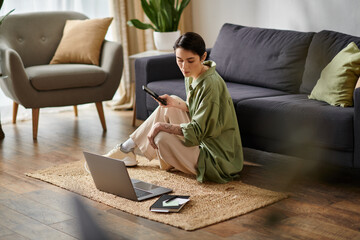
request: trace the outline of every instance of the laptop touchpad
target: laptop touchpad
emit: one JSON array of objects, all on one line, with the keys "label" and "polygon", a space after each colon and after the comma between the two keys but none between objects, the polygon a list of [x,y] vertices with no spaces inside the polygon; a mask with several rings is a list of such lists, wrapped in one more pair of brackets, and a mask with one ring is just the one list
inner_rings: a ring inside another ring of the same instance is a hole
[{"label": "laptop touchpad", "polygon": [[133,183],[133,185],[136,189],[137,188],[144,190],[150,190],[158,188],[158,186],[151,184],[143,182],[135,182],[137,183]]}]

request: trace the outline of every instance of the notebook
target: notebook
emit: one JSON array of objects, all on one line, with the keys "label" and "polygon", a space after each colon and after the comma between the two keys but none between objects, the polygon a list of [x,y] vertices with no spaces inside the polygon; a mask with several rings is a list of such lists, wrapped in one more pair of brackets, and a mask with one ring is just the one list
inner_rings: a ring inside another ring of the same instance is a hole
[{"label": "notebook", "polygon": [[135,179],[130,178],[126,167],[123,161],[106,157],[99,155],[87,152],[83,152],[92,177],[97,189],[106,192],[135,201],[140,201],[155,197],[167,193],[172,192],[172,189],[166,188],[152,184],[148,183]]},{"label": "notebook", "polygon": [[150,211],[157,212],[179,212],[185,205],[190,199],[190,196],[174,195],[170,195],[164,194],[152,205],[150,207]]}]

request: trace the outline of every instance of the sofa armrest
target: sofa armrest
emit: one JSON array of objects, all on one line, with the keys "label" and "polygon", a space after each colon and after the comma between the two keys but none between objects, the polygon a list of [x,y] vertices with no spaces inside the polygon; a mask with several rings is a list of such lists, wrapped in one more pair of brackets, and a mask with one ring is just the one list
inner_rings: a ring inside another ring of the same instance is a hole
[{"label": "sofa armrest", "polygon": [[104,96],[106,95],[108,96],[103,98],[107,99],[112,99],[119,86],[123,72],[124,63],[123,56],[123,49],[121,44],[117,42],[107,41],[105,40],[103,44],[100,59],[100,66],[104,71],[108,73],[107,79],[103,85],[104,89]]},{"label": "sofa armrest", "polygon": [[358,88],[354,90],[354,164],[353,164],[355,168],[360,168],[360,88]]},{"label": "sofa armrest", "polygon": [[135,74],[136,82],[135,86],[136,90],[136,115],[138,119],[145,120],[148,116],[146,105],[146,93],[142,89],[142,85],[146,85],[151,82],[163,80],[175,79],[184,78],[176,63],[176,59],[174,54],[164,54],[166,55],[154,56],[135,59]]},{"label": "sofa armrest", "polygon": [[162,80],[184,78],[176,63],[176,59],[175,54],[171,53],[169,54],[154,56],[146,57],[135,59],[135,63],[136,83],[143,81],[145,81],[141,83],[146,84],[150,82]]}]

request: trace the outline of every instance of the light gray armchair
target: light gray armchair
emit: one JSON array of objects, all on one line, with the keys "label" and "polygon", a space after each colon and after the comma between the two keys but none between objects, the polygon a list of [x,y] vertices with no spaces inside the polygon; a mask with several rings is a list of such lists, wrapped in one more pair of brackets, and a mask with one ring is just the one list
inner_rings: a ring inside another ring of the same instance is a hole
[{"label": "light gray armchair", "polygon": [[85,15],[75,12],[41,12],[25,14],[14,14],[7,17],[0,29],[0,39],[1,65],[3,77],[0,81],[0,87],[6,95],[14,101],[13,114],[13,122],[16,123],[16,119],[18,104],[32,109],[33,133],[33,138],[37,139],[39,108],[65,106],[73,106],[77,116],[77,104],[95,103],[104,132],[107,130],[103,110],[102,101],[111,100],[119,85],[123,68],[123,54],[121,44],[104,40],[102,47],[99,66],[82,64],[60,64],[48,65],[52,58],[62,37],[63,30],[66,20],[87,19]]}]

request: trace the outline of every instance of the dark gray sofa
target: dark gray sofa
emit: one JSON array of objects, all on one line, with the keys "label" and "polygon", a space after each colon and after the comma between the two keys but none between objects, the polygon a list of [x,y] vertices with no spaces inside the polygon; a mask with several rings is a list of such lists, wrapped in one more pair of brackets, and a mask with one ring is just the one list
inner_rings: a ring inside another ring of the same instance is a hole
[{"label": "dark gray sofa", "polygon": [[[343,108],[332,106],[324,102],[307,99],[320,76],[321,71],[332,59],[337,53],[353,41],[360,47],[360,37],[351,36],[342,33],[325,30],[317,33],[245,27],[231,24],[224,24],[212,49],[208,49],[209,59],[216,62],[218,73],[222,76],[226,83],[233,100],[238,119],[243,146],[266,151],[289,155],[311,160],[322,161],[332,164],[349,167],[360,167],[360,88],[354,91],[354,107]],[[157,103],[144,93],[141,89],[141,85],[147,85],[160,94],[174,94],[185,99],[185,90],[183,77],[177,66],[174,54],[137,59],[135,63],[136,79],[136,114],[138,119],[145,120],[153,110],[157,107]]]}]

